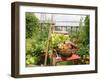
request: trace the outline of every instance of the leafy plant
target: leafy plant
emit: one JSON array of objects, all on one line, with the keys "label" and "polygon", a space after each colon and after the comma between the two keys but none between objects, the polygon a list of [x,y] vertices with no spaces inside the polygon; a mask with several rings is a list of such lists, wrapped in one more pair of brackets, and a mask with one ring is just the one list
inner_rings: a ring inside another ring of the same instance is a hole
[{"label": "leafy plant", "polygon": [[81,56],[85,55],[89,55],[89,47],[87,45],[86,47],[82,46],[81,45],[80,49],[79,49],[75,52]]},{"label": "leafy plant", "polygon": [[29,55],[27,55],[26,58],[26,65],[32,64],[33,66],[33,64],[36,65],[38,63],[36,61],[38,60],[37,57]]},{"label": "leafy plant", "polygon": [[81,43],[82,47],[84,45],[85,46],[89,45],[89,16],[86,16],[85,20],[84,21],[84,26],[82,21],[84,20],[81,18],[80,21],[79,31],[78,32],[74,32],[74,33],[70,35],[71,39],[72,42],[76,42],[75,43],[80,45]]},{"label": "leafy plant", "polygon": [[25,17],[26,15],[26,20],[25,18],[26,22],[26,38],[32,38],[32,35],[34,31],[37,31],[35,30],[39,28],[39,21],[37,17],[32,13],[30,12],[26,12]]},{"label": "leafy plant", "polygon": [[[86,16],[84,22],[84,26],[82,22],[83,20],[81,17],[80,22],[79,31],[74,33],[70,35],[71,39],[71,41],[77,44],[79,48],[76,53],[77,54],[81,56],[81,58],[79,62],[81,64],[88,64],[89,62],[89,30],[90,22],[89,24],[90,21],[89,16]],[[87,57],[88,57],[88,58],[87,59]]]},{"label": "leafy plant", "polygon": [[44,49],[45,51],[47,41],[48,35],[49,24],[41,25],[38,18],[36,17],[34,13],[28,12],[26,12],[26,56],[28,56],[26,59],[26,64],[38,64],[39,60],[40,62],[40,57],[43,53]]},{"label": "leafy plant", "polygon": [[51,43],[52,47],[56,47],[58,43],[64,43],[66,41],[70,41],[70,39],[69,35],[59,34],[53,33],[52,36]]}]

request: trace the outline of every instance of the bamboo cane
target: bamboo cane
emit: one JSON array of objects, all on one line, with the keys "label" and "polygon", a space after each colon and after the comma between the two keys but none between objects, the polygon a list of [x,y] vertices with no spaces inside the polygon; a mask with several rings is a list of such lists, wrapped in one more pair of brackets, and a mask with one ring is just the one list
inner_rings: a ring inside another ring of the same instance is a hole
[{"label": "bamboo cane", "polygon": [[53,14],[51,17],[51,23],[49,29],[48,37],[46,50],[45,56],[44,65],[45,67],[47,64],[47,59],[49,47],[50,43],[52,30],[53,24],[52,25],[53,21]]}]

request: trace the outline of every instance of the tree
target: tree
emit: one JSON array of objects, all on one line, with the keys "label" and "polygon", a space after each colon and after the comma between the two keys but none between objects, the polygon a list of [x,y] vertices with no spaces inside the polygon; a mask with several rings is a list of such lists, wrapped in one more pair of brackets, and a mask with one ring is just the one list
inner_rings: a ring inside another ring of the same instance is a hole
[{"label": "tree", "polygon": [[84,46],[87,46],[89,43],[89,25],[90,27],[89,20],[89,16],[86,16],[84,22],[84,27],[81,22],[82,22],[80,19],[80,27],[79,38],[81,42]]},{"label": "tree", "polygon": [[[89,16],[86,16],[84,21],[83,21],[82,17],[80,20],[79,29],[79,31],[72,34],[71,35],[72,41],[76,41],[74,42],[78,44],[81,46],[87,46],[89,43],[89,30],[90,22],[89,24],[90,19],[89,21]],[[84,22],[84,24],[82,23]]]},{"label": "tree", "polygon": [[37,28],[39,28],[39,21],[37,17],[32,13],[30,12],[26,12],[26,38],[32,38],[32,35],[34,31],[36,31]]},{"label": "tree", "polygon": [[89,16],[86,16],[85,21],[84,20],[85,25],[84,30],[86,34],[85,35],[85,39],[87,40],[85,40],[87,45],[88,43],[89,45],[89,40],[90,36],[89,35],[89,31],[90,21]]}]

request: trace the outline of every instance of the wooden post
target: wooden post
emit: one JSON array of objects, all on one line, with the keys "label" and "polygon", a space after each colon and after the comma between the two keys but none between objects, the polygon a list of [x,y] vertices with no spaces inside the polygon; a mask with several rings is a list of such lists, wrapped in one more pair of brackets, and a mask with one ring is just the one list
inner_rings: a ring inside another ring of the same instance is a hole
[{"label": "wooden post", "polygon": [[51,17],[51,21],[50,24],[51,22],[49,29],[48,37],[46,50],[45,56],[44,65],[45,67],[47,64],[47,60],[49,47],[50,43],[52,30],[53,24],[53,14]]}]

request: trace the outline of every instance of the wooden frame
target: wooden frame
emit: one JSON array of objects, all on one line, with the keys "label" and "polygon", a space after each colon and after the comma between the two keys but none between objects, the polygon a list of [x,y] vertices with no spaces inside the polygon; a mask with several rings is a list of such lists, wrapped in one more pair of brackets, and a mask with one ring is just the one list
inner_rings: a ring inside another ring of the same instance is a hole
[{"label": "wooden frame", "polygon": [[[97,43],[98,45],[97,40],[97,35],[98,37],[97,30],[97,7],[91,6],[87,6],[71,5],[55,4],[51,4],[37,3],[21,2],[13,2],[11,5],[11,25],[12,23],[11,28],[11,37],[12,35],[11,40],[11,76],[14,77],[18,78],[27,77],[33,77],[48,76],[63,75],[67,75],[78,74],[93,73],[97,73],[97,48],[98,50]],[[89,10],[94,10],[95,12],[95,67],[94,65],[95,69],[94,70],[80,71],[64,72],[58,72],[52,73],[54,72],[49,73],[31,74],[20,74],[20,66],[19,61],[20,63],[20,57],[19,59],[20,55],[20,52],[19,52],[21,48],[19,48],[20,44],[20,39],[19,41],[20,37],[19,38],[20,34],[20,24],[19,26],[20,22],[20,13],[19,15],[20,11],[20,6],[27,6],[25,7],[30,6],[36,6],[43,7],[58,8],[67,8],[72,9],[70,8],[75,9],[79,9],[86,10],[84,9]]]}]

